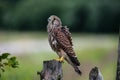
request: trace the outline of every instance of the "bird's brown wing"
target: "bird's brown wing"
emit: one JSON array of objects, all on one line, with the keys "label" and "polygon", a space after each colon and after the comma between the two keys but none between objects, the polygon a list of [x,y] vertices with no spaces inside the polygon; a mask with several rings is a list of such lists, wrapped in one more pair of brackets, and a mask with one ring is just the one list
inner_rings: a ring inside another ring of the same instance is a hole
[{"label": "bird's brown wing", "polygon": [[55,39],[56,37],[57,42],[61,49],[63,49],[65,53],[69,56],[70,60],[77,66],[81,65],[80,64],[78,60],[72,47],[71,43],[66,35],[61,29],[62,28],[58,28],[58,27],[54,29]]},{"label": "bird's brown wing", "polygon": [[66,36],[70,42],[71,46],[73,46],[72,41],[71,33],[69,32],[69,28],[66,27],[68,26],[64,26],[60,29],[62,29],[62,31]]}]

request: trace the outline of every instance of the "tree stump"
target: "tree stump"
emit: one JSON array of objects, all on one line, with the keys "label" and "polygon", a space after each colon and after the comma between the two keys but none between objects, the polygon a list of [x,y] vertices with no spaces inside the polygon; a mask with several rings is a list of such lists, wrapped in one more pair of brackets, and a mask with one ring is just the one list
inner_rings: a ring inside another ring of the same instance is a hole
[{"label": "tree stump", "polygon": [[62,67],[62,63],[58,61],[54,60],[49,60],[51,61],[43,61],[43,70],[42,71],[37,73],[39,76],[40,74],[40,80],[63,80],[63,76]]}]

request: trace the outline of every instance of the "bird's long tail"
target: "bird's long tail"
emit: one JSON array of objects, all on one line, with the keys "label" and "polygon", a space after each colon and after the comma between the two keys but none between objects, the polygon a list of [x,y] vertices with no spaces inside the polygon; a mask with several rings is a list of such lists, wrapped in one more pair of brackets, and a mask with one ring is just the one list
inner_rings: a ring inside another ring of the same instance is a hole
[{"label": "bird's long tail", "polygon": [[76,72],[80,75],[82,75],[82,73],[78,67],[79,66],[73,66]]}]

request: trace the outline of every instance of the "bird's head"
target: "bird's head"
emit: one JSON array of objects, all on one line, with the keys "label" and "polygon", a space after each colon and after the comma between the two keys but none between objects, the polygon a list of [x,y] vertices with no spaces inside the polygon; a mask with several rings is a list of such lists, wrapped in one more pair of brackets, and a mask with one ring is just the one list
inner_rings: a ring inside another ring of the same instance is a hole
[{"label": "bird's head", "polygon": [[57,27],[58,27],[62,24],[60,18],[54,15],[51,15],[48,19],[48,24],[49,22],[52,26]]}]

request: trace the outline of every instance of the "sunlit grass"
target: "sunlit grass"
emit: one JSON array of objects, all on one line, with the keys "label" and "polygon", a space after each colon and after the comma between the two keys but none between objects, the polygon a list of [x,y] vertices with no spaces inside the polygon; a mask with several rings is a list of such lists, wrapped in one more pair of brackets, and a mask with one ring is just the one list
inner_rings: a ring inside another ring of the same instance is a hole
[{"label": "sunlit grass", "polygon": [[102,48],[96,48],[94,49],[90,49],[82,50],[79,55],[79,56],[83,56],[78,58],[80,58],[80,59],[85,61],[86,59],[91,61],[94,62],[99,62],[102,58],[108,54],[109,54],[109,50]]},{"label": "sunlit grass", "polygon": [[[14,70],[15,69],[9,69],[3,74],[2,75],[2,80],[22,80],[20,79],[28,80],[32,80],[39,79],[39,76],[37,76],[37,71],[43,70],[42,69],[43,65],[42,65],[44,60],[49,60],[57,58],[57,56],[54,52],[53,54],[51,53],[41,53],[39,54],[40,53],[36,54],[22,55],[18,56],[19,66],[20,67]],[[107,50],[101,49],[94,49],[96,50],[92,50],[82,51],[82,53],[78,55],[78,59],[80,60],[82,66],[83,66],[87,64],[88,69],[86,69],[83,67],[82,67],[83,71],[88,73],[88,71],[86,71],[92,67],[90,66],[98,66],[102,72],[105,77],[105,79],[113,80],[113,79],[115,76],[115,65],[116,67],[115,59],[116,57],[112,59],[107,61],[108,58],[107,57],[107,55],[111,55],[111,53],[109,54]],[[66,78],[69,79],[65,76],[72,74],[73,73],[68,73],[66,72],[70,72],[65,70],[67,69],[63,69],[65,73],[64,78],[65,80]],[[84,78],[80,77],[83,79],[81,80],[86,80],[87,77],[88,79],[88,75],[83,73]],[[70,67],[66,62],[63,65],[64,68],[67,68],[68,65]],[[69,80],[73,80],[74,77],[72,77],[70,76]],[[71,70],[72,72],[75,71],[71,68]],[[75,76],[77,77],[80,78],[78,77],[80,76],[76,76],[76,74],[75,72]],[[104,61],[104,59],[105,57],[106,59],[105,59],[106,61]],[[107,76],[109,73],[109,77]],[[75,78],[78,80],[80,79]],[[83,63],[85,64],[82,64]]]}]

